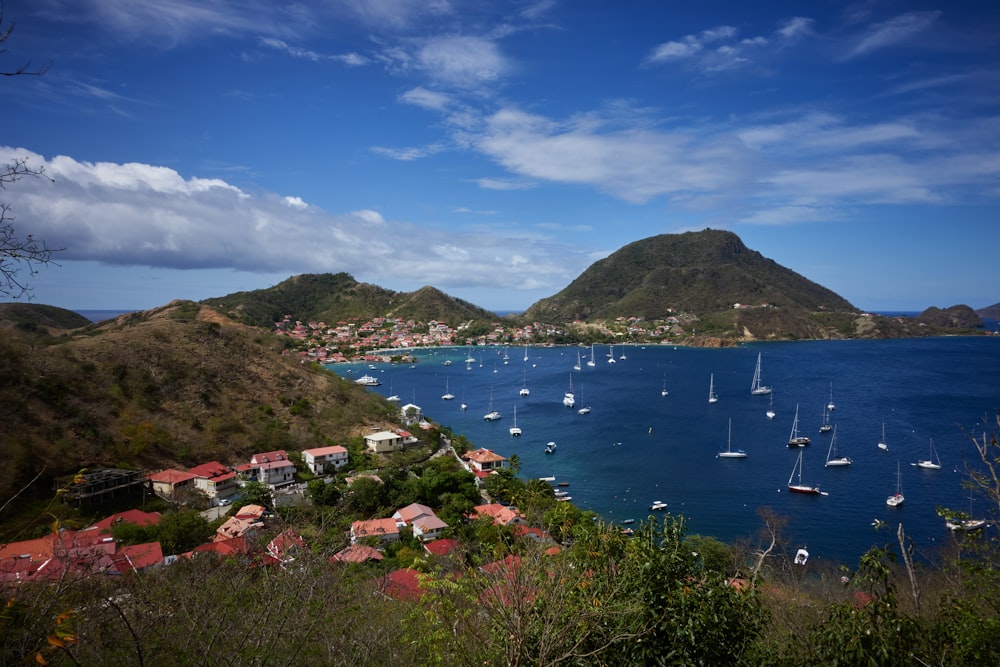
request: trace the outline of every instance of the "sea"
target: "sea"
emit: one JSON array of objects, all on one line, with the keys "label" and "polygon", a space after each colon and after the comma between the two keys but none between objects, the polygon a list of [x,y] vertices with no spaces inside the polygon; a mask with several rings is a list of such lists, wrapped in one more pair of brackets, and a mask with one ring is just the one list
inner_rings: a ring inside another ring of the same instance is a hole
[{"label": "sea", "polygon": [[[982,517],[989,505],[963,487],[968,467],[981,468],[971,437],[982,439],[1000,410],[1000,335],[911,339],[777,342],[711,349],[666,345],[596,345],[591,366],[591,347],[462,347],[413,350],[415,364],[336,364],[328,368],[348,379],[374,374],[382,384],[369,390],[418,405],[427,418],[466,436],[474,445],[521,458],[521,478],[550,478],[566,483],[574,504],[611,522],[647,519],[653,501],[666,502],[669,512],[684,515],[688,532],[712,536],[730,543],[756,539],[763,523],[757,511],[766,507],[787,519],[782,534],[790,548],[806,547],[813,558],[854,566],[866,549],[894,541],[897,525],[902,523],[920,558],[931,560],[954,538],[936,511],[943,506]],[[825,468],[832,435],[819,433],[828,402],[835,406],[826,416],[835,428],[837,455],[854,459],[848,468]],[[789,494],[786,487],[800,451],[803,455],[802,483],[820,486],[822,495]],[[772,387],[772,395],[750,395],[750,386],[759,353],[764,384]],[[797,409],[800,432],[812,439],[802,450],[786,446]],[[746,459],[716,458],[726,446],[731,422],[732,448],[747,451]],[[916,461],[932,457],[932,446],[941,462],[939,471],[915,466]],[[885,502],[899,483],[906,502],[892,509]],[[576,408],[565,408],[561,399],[570,386],[576,395]],[[482,419],[493,408],[503,413],[497,422]],[[558,445],[555,454],[544,453],[550,440]],[[524,435],[509,436],[514,420]],[[710,381],[719,400],[708,402]],[[592,409],[586,416],[576,412],[584,404]],[[765,415],[773,403],[774,419]]]}]

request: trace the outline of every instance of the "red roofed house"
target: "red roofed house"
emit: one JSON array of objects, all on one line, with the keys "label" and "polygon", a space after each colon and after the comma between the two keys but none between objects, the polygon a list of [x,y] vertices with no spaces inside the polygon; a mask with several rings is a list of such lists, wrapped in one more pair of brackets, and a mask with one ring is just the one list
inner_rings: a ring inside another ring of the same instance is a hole
[{"label": "red roofed house", "polygon": [[174,498],[177,493],[184,490],[194,490],[196,475],[190,472],[169,469],[147,475],[152,483],[154,493],[169,500]]},{"label": "red roofed house", "polygon": [[416,601],[420,599],[422,593],[419,583],[419,573],[412,569],[399,569],[391,572],[387,575],[379,579],[380,591],[386,596],[394,599]]},{"label": "red roofed house", "polygon": [[384,559],[384,555],[375,548],[365,545],[351,545],[336,553],[328,559],[331,562],[360,563],[370,560],[380,561]]},{"label": "red roofed house", "polygon": [[350,531],[351,544],[356,544],[361,540],[367,538],[374,537],[383,542],[395,542],[399,540],[399,526],[396,519],[391,518],[357,521],[352,523]]},{"label": "red roofed house", "polygon": [[450,554],[458,547],[458,543],[455,539],[446,538],[444,539],[440,539],[425,543],[424,547],[426,551],[433,555],[442,557]]},{"label": "red roofed house", "polygon": [[120,574],[138,572],[161,565],[165,561],[161,545],[158,541],[135,545],[123,546],[112,556],[113,564],[111,571]]},{"label": "red roofed house", "polygon": [[325,447],[302,450],[303,461],[312,472],[318,475],[325,474],[330,471],[340,469],[348,464],[348,451],[343,446],[331,446]]},{"label": "red roofed house", "polygon": [[295,560],[295,550],[306,550],[306,544],[303,538],[299,534],[289,528],[281,533],[268,543],[266,550],[269,557],[275,561],[283,565],[291,562]]},{"label": "red roofed house", "polygon": [[495,503],[475,506],[469,518],[473,520],[483,517],[490,517],[496,525],[510,525],[514,523],[521,523],[522,519],[520,514],[514,509]]},{"label": "red roofed house", "polygon": [[429,541],[439,538],[441,534],[448,526],[445,522],[438,518],[431,508],[418,503],[414,503],[399,510],[393,514],[393,518],[404,523],[412,528],[414,536],[424,541]]},{"label": "red roofed house", "polygon": [[271,452],[256,453],[251,457],[250,462],[254,464],[278,461],[287,461],[288,457],[285,450],[276,450]]},{"label": "red roofed house", "polygon": [[227,497],[235,493],[237,486],[237,475],[230,468],[216,461],[212,461],[189,469],[189,472],[195,475],[195,488],[205,493],[210,499]]},{"label": "red roofed house", "polygon": [[497,454],[491,450],[482,448],[468,452],[462,455],[462,459],[467,461],[474,470],[481,472],[489,472],[502,468],[506,458]]},{"label": "red roofed house", "polygon": [[87,528],[94,528],[100,531],[110,533],[113,527],[122,523],[130,523],[139,526],[158,525],[161,516],[159,512],[153,512],[149,513],[136,509],[132,509],[126,511],[114,514],[91,525]]}]

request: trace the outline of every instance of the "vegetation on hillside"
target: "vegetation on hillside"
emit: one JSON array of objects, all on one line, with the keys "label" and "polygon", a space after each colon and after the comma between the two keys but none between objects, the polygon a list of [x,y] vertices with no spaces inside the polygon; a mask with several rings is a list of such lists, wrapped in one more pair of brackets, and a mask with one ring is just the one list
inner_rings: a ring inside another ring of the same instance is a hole
[{"label": "vegetation on hillside", "polygon": [[268,329],[288,313],[303,321],[322,321],[331,324],[346,320],[389,316],[426,322],[433,320],[444,321],[454,325],[467,320],[495,321],[498,316],[484,309],[447,295],[432,287],[424,287],[412,293],[397,292],[357,281],[346,273],[332,274],[308,274],[295,276],[267,289],[236,293],[221,297],[207,299],[202,303],[215,307],[237,321]]}]

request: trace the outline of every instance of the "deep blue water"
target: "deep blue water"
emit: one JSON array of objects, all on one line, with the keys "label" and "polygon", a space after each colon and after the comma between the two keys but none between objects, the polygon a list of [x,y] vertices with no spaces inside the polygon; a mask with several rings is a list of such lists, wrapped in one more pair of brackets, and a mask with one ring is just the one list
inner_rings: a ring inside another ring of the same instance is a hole
[{"label": "deep blue water", "polygon": [[[806,545],[814,556],[853,565],[871,545],[892,539],[899,521],[925,558],[950,537],[935,509],[944,506],[969,511],[968,492],[961,488],[966,463],[977,460],[964,431],[982,434],[985,418],[993,419],[1000,405],[1000,336],[867,341],[820,341],[760,344],[728,349],[705,349],[665,346],[615,346],[616,364],[607,363],[608,346],[597,346],[595,368],[585,365],[590,348],[583,348],[582,371],[573,371],[578,347],[530,348],[527,363],[523,347],[510,348],[506,364],[501,348],[456,348],[419,351],[414,365],[339,365],[330,368],[348,378],[377,373],[383,384],[371,390],[418,404],[428,417],[505,456],[516,453],[522,461],[521,477],[553,476],[568,483],[574,504],[615,521],[646,518],[650,503],[659,499],[687,518],[689,531],[733,541],[751,537],[762,524],[755,511],[764,505],[789,518],[783,534],[792,544]],[[799,450],[786,447],[797,404],[800,411],[800,430],[813,440],[804,450],[804,483],[819,484],[826,496],[790,495],[785,488]],[[832,391],[838,453],[855,460],[849,468],[824,468],[830,436],[817,432]],[[769,396],[751,396],[749,390],[758,351],[763,353],[763,382],[773,387],[775,419],[766,418]],[[718,459],[731,417],[734,447],[748,451],[747,459]],[[927,470],[910,465],[928,455],[932,438],[943,465],[939,471]],[[587,416],[561,405],[571,376],[578,404],[593,407]],[[893,510],[884,499],[895,491],[898,461],[906,503]],[[491,395],[502,421],[484,422]],[[876,534],[871,524],[876,518],[889,522],[892,532]],[[509,436],[515,408],[521,439]],[[707,403],[711,373],[719,401]],[[889,452],[877,449],[884,423]],[[556,440],[558,453],[546,456],[543,445]],[[528,397],[518,396],[523,383],[531,390]],[[456,400],[441,400],[447,386]],[[986,502],[977,500],[972,509],[986,510]],[[471,350],[476,363],[464,363]]]},{"label": "deep blue water", "polygon": [[77,313],[87,318],[95,323],[104,321],[125,314],[136,312],[136,309],[126,310],[88,310],[76,310]]}]

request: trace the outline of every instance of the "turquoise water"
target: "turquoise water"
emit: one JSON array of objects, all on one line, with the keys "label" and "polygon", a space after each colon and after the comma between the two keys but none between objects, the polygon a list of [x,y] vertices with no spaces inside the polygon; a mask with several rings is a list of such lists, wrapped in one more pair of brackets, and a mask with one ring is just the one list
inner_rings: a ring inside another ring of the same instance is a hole
[{"label": "turquoise water", "polygon": [[[516,453],[522,461],[521,477],[553,476],[568,484],[575,505],[614,521],[646,518],[649,505],[658,499],[687,517],[689,530],[733,542],[751,537],[761,525],[756,509],[767,506],[789,519],[783,533],[791,545],[807,545],[813,556],[853,564],[868,547],[892,538],[899,521],[925,557],[952,537],[935,511],[939,505],[968,511],[968,492],[962,489],[966,461],[976,463],[975,450],[964,432],[982,434],[984,418],[993,419],[1000,404],[1000,336],[878,341],[820,341],[760,344],[722,350],[661,346],[615,346],[615,364],[608,363],[609,346],[596,346],[595,367],[586,366],[589,348],[582,348],[582,371],[573,371],[578,347],[528,348],[528,362],[523,348],[472,348],[475,364],[465,364],[470,348],[419,351],[414,365],[338,365],[331,369],[351,379],[366,373],[377,374],[384,384],[371,390],[420,405],[426,416],[505,456]],[[818,484],[826,496],[790,495],[785,488],[799,450],[786,446],[797,404],[800,412],[800,431],[813,440],[804,450],[804,483]],[[818,433],[832,389],[838,454],[855,460],[848,468],[823,468],[831,435]],[[763,382],[773,387],[775,419],[766,418],[770,397],[748,393],[758,351],[763,353]],[[747,459],[719,459],[714,455],[724,447],[729,418],[732,422],[733,447],[748,451]],[[910,465],[927,456],[932,438],[943,467],[935,472]],[[583,416],[561,404],[571,378],[579,406],[590,405],[592,413]],[[904,505],[893,510],[884,499],[895,491],[897,462],[901,465]],[[484,422],[491,395],[502,420]],[[872,523],[876,518],[889,523],[893,531],[876,535]],[[708,404],[709,380],[713,373],[718,403]],[[509,436],[515,406],[521,438]],[[558,442],[558,453],[546,456],[543,446],[550,440]],[[889,452],[878,450],[884,421]],[[973,509],[988,510],[985,501],[976,500]],[[456,400],[441,400],[447,386]],[[522,385],[530,389],[529,397],[518,395]]]}]

